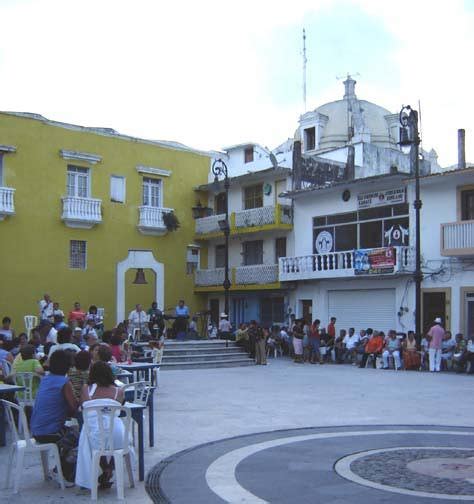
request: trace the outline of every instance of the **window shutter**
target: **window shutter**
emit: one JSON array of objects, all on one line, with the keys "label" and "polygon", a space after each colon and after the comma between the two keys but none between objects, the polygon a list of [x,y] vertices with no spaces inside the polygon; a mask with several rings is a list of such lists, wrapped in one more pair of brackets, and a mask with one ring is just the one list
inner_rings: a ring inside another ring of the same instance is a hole
[{"label": "window shutter", "polygon": [[111,176],[110,195],[111,201],[116,202],[125,203],[125,178],[118,176]]}]

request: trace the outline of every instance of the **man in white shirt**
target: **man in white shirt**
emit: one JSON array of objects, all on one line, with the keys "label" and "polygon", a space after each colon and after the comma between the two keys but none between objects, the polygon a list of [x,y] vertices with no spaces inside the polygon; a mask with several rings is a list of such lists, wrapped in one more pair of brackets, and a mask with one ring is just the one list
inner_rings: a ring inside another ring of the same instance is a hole
[{"label": "man in white shirt", "polygon": [[72,334],[72,330],[68,327],[59,330],[58,332],[57,339],[58,343],[52,346],[49,351],[48,358],[50,358],[53,353],[58,350],[68,350],[76,353],[82,350],[76,345],[71,342]]},{"label": "man in white shirt", "polygon": [[344,360],[349,356],[351,357],[351,360],[354,364],[358,345],[360,341],[360,338],[358,334],[355,334],[355,328],[349,328],[348,334],[344,337],[343,342],[345,347],[345,351]]},{"label": "man in white shirt", "polygon": [[221,316],[221,319],[219,323],[219,339],[223,339],[228,340],[230,337],[232,326],[228,320],[228,317],[226,313],[221,313],[220,318]]},{"label": "man in white shirt", "polygon": [[39,301],[40,314],[40,321],[44,321],[45,320],[53,322],[53,303],[49,295],[50,294],[44,294],[44,298]]},{"label": "man in white shirt", "polygon": [[142,334],[146,333],[147,325],[149,318],[145,311],[142,308],[141,304],[137,304],[134,310],[131,311],[128,318],[129,322],[129,326],[132,336],[135,329],[139,329]]}]

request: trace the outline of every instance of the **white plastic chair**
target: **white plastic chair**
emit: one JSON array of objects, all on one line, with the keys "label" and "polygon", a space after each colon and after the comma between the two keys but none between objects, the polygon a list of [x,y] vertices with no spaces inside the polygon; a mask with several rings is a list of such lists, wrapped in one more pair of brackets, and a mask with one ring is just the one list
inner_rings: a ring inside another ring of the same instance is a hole
[{"label": "white plastic chair", "polygon": [[[91,479],[91,500],[97,500],[97,483],[100,472],[100,459],[102,456],[113,457],[115,464],[115,481],[117,489],[117,497],[120,501],[124,499],[124,459],[128,475],[130,487],[134,488],[134,482],[130,454],[130,449],[129,438],[131,419],[131,411],[127,407],[107,405],[109,406],[85,406],[83,410],[84,428],[92,448]],[[122,443],[120,448],[114,447],[114,426],[115,422],[123,422],[124,428]],[[93,433],[98,430],[99,435],[98,439]],[[119,418],[122,413],[126,414]]]},{"label": "white plastic chair", "polygon": [[[148,358],[152,358],[153,365],[154,364],[162,365],[161,364],[163,356],[164,348],[159,349],[157,348],[152,348],[154,349],[149,349],[144,351],[144,356]],[[159,386],[160,367],[155,367],[153,371],[155,375],[155,385],[157,389]]]},{"label": "white plastic chair", "polygon": [[18,372],[13,374],[13,378],[16,385],[25,387],[24,391],[17,392],[17,396],[18,402],[21,406],[34,406],[33,387],[33,382],[35,374],[31,372]]},{"label": "white plastic chair", "polygon": [[28,338],[29,339],[31,335],[31,330],[35,327],[36,327],[38,323],[38,319],[37,316],[31,315],[25,315],[24,318],[25,327],[27,332]]},{"label": "white plastic chair", "polygon": [[144,406],[147,406],[149,396],[152,391],[152,387],[150,386],[150,382],[145,381],[136,382],[127,384],[122,387],[123,393],[125,394],[130,391],[133,391],[133,399],[126,398],[127,401]]},{"label": "white plastic chair", "polygon": [[[40,453],[45,481],[49,479],[48,456],[52,455],[57,472],[59,484],[64,491],[65,487],[58,448],[56,444],[52,443],[38,443],[30,435],[24,408],[5,400],[1,400],[3,404],[8,423],[12,432],[13,440],[10,449],[6,472],[6,487],[8,488],[10,482],[13,460],[16,456],[16,461],[14,483],[14,493],[18,493],[19,489],[20,481],[25,478],[24,465],[25,454],[29,454]],[[21,438],[14,419],[13,410],[16,410],[18,414],[18,423],[23,433],[23,438]]]},{"label": "white plastic chair", "polygon": [[104,319],[105,309],[100,307],[98,307],[97,310],[97,314],[103,322]]}]

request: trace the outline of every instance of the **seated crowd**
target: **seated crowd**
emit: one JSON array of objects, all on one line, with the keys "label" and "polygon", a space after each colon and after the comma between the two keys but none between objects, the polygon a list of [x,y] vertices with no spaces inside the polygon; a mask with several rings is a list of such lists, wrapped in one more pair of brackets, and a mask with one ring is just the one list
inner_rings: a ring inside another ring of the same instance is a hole
[{"label": "seated crowd", "polygon": [[[66,480],[86,488],[91,488],[90,473],[91,452],[81,449],[82,430],[80,435],[77,427],[69,427],[72,418],[82,423],[82,408],[87,405],[92,406],[98,401],[110,400],[111,404],[120,405],[124,402],[124,394],[120,387],[124,385],[115,378],[124,371],[117,364],[143,356],[142,351],[132,349],[126,321],[112,330],[104,330],[102,318],[97,316],[97,307],[91,306],[88,313],[81,312],[80,303],[75,303],[65,322],[58,303],[51,303],[51,308],[39,322],[38,326],[31,329],[30,339],[25,332],[16,336],[9,317],[4,317],[0,331],[0,381],[12,384],[25,385],[21,373],[33,373],[33,379],[31,388],[34,404],[24,405],[31,432],[37,443],[56,443],[60,449],[62,470]],[[100,461],[102,472],[97,483],[103,488],[110,488],[114,465],[104,457]],[[162,352],[163,338],[150,342],[151,352]],[[17,396],[10,394],[8,400],[22,403],[22,391]],[[74,457],[70,455],[79,442],[79,450]],[[89,459],[84,461],[84,452]],[[67,444],[69,450],[63,450]]]}]

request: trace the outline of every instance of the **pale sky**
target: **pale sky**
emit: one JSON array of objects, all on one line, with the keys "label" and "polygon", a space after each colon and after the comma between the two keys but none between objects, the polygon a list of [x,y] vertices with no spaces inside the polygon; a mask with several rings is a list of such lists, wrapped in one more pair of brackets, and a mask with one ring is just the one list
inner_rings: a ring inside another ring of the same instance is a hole
[{"label": "pale sky", "polygon": [[327,102],[343,98],[342,75],[358,73],[356,91],[358,97],[381,105],[395,113],[405,104],[421,109],[423,148],[437,150],[442,167],[457,162],[457,128],[466,128],[467,159],[474,163],[474,64],[474,0],[400,0],[396,2],[383,0],[252,0],[212,0],[168,2],[157,0],[0,0],[0,110],[36,112],[50,119],[88,126],[112,127],[122,133],[153,139],[175,140],[200,149],[216,149],[245,141],[253,141],[272,148],[293,135],[303,109],[302,88],[302,28],[306,28],[308,60],[307,85],[307,107],[309,111]]}]

